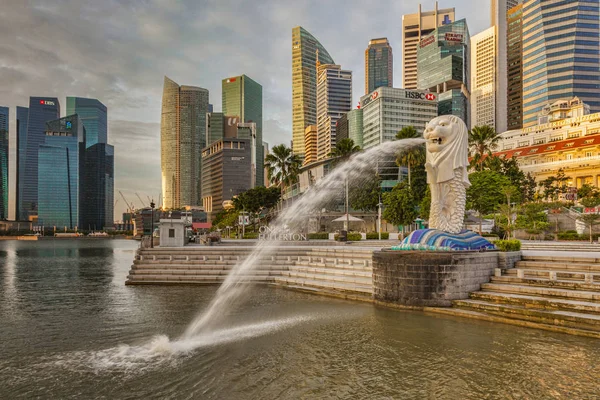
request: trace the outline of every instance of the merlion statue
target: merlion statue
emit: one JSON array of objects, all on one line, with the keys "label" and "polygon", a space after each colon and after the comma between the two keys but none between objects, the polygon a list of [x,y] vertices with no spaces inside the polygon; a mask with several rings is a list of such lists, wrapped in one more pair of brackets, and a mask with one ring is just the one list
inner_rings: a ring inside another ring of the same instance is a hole
[{"label": "merlion statue", "polygon": [[469,164],[468,157],[468,131],[466,125],[460,118],[450,115],[435,117],[427,125],[423,135],[426,142],[426,162],[427,180],[431,193],[431,204],[429,222],[429,228],[443,231],[454,234],[460,233],[463,229],[466,200],[466,190],[470,185],[467,169]]}]

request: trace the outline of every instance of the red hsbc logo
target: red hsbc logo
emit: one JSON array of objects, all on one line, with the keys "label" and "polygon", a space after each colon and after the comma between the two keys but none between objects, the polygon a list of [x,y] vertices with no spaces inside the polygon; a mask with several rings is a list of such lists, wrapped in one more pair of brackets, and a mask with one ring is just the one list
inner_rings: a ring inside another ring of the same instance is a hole
[{"label": "red hsbc logo", "polygon": [[42,100],[40,100],[40,104],[43,105],[49,105],[53,106],[56,104],[52,101]]},{"label": "red hsbc logo", "polygon": [[427,93],[425,97],[426,99],[432,101],[430,100],[435,100],[436,98],[434,94],[430,93]]},{"label": "red hsbc logo", "polygon": [[435,94],[431,93],[412,92],[406,91],[405,93],[405,97],[410,99],[425,100],[431,101],[436,100],[436,98]]},{"label": "red hsbc logo", "polygon": [[372,100],[375,100],[378,96],[378,92],[374,92],[371,97]]}]

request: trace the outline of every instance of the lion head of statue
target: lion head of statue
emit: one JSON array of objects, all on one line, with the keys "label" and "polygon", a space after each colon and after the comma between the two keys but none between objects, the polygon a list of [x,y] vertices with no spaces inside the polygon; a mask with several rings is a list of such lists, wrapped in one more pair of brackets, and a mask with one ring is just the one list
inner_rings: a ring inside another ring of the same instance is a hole
[{"label": "lion head of statue", "polygon": [[432,119],[426,126],[423,136],[426,141],[426,154],[427,164],[436,171],[436,182],[439,183],[450,180],[454,177],[454,170],[460,167],[463,171],[463,178],[468,186],[467,168],[469,164],[468,157],[468,130],[466,124],[458,117],[451,115],[444,115]]}]

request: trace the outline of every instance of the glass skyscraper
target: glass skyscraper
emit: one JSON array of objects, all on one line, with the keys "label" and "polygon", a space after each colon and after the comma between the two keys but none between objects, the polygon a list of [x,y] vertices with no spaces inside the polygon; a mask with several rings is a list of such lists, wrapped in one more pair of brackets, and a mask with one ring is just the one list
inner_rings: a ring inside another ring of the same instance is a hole
[{"label": "glass skyscraper", "polygon": [[353,143],[363,149],[363,109],[354,109],[343,115],[338,121],[336,128],[336,140],[340,140],[344,138],[352,139]]},{"label": "glass skyscraper", "polygon": [[46,123],[45,142],[38,147],[38,226],[50,227],[73,229],[79,226],[80,208],[80,192],[81,188],[80,175],[81,151],[85,145],[85,128],[76,114],[52,121]]},{"label": "glass skyscraper", "polygon": [[522,53],[523,48],[522,43],[522,3],[508,10],[507,17],[507,62],[507,102],[507,130],[521,129],[523,118],[523,76]]},{"label": "glass skyscraper", "polygon": [[421,40],[417,54],[417,87],[421,90],[428,90],[439,94],[438,101],[438,115],[454,115],[460,117],[469,126],[469,90],[470,68],[468,47],[470,40],[466,19],[462,20],[447,24],[435,29],[432,33]]},{"label": "glass skyscraper", "polygon": [[392,48],[386,38],[371,39],[368,47],[365,51],[365,94],[369,93],[381,86],[393,87],[393,59]]},{"label": "glass skyscraper", "polygon": [[29,111],[28,115],[27,130],[24,147],[24,157],[19,159],[19,166],[21,170],[19,172],[19,200],[18,209],[20,214],[19,219],[24,220],[28,220],[37,216],[38,208],[38,151],[40,146],[45,144],[46,134],[46,122],[55,120],[60,117],[60,105],[57,98],[39,97],[30,97]]},{"label": "glass skyscraper", "polygon": [[[245,75],[227,78],[222,80],[222,111],[224,115],[231,116],[239,116],[242,123],[256,123],[256,143],[262,143],[262,129],[263,115],[262,92],[262,86],[258,83]],[[256,152],[255,156],[256,162],[256,182],[258,186],[262,186],[264,181],[264,156],[262,146],[255,146]]]},{"label": "glass skyscraper", "polygon": [[172,80],[165,76],[163,92],[161,118],[161,162],[163,207],[167,209],[178,208],[186,206],[197,206],[201,204],[201,151],[206,145],[206,118],[209,102],[209,93],[207,89],[190,86],[180,86]]},{"label": "glass skyscraper", "polygon": [[0,220],[8,219],[8,191],[9,193],[8,180],[9,173],[8,156],[9,114],[9,108],[0,106]]},{"label": "glass skyscraper", "polygon": [[570,1],[548,0],[524,0],[523,8],[523,127],[529,127],[537,124],[539,114],[544,106],[560,99],[570,100],[575,96],[590,106],[592,112],[600,112],[600,16],[598,0],[576,0]]},{"label": "glass skyscraper", "polygon": [[327,51],[318,40],[302,27],[298,26],[292,29],[292,121],[293,127],[292,148],[294,153],[303,157],[305,149],[304,140],[305,128],[310,125],[317,125],[317,75],[316,71],[317,53],[319,62],[323,64],[336,64]]},{"label": "glass skyscraper", "polygon": [[107,226],[113,226],[114,204],[114,147],[105,143],[97,143],[91,146],[86,146],[84,153],[84,165],[82,177],[81,215],[80,222],[81,229],[90,230],[100,230]]},{"label": "glass skyscraper", "polygon": [[77,114],[84,125],[86,130],[86,146],[89,147],[97,143],[107,143],[107,110],[106,106],[96,99],[83,98],[77,97],[66,97],[67,105],[66,114],[69,115]]},{"label": "glass skyscraper", "polygon": [[16,157],[16,185],[15,208],[15,219],[19,220],[23,218],[23,214],[21,211],[21,200],[24,186],[19,183],[23,181],[25,174],[26,144],[27,131],[29,111],[27,107],[16,106],[16,150],[17,148]]}]

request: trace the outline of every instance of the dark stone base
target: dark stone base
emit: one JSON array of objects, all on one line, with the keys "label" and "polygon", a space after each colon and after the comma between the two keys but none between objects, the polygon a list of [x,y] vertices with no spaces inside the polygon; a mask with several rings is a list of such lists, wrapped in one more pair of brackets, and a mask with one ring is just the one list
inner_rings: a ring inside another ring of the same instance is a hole
[{"label": "dark stone base", "polygon": [[375,300],[396,303],[409,306],[451,306],[453,300],[465,299],[469,297],[469,293],[480,290],[481,284],[489,282],[495,268],[498,268],[498,252],[479,252],[457,251],[439,252],[417,251],[401,251],[382,250],[373,253],[373,283]]}]

